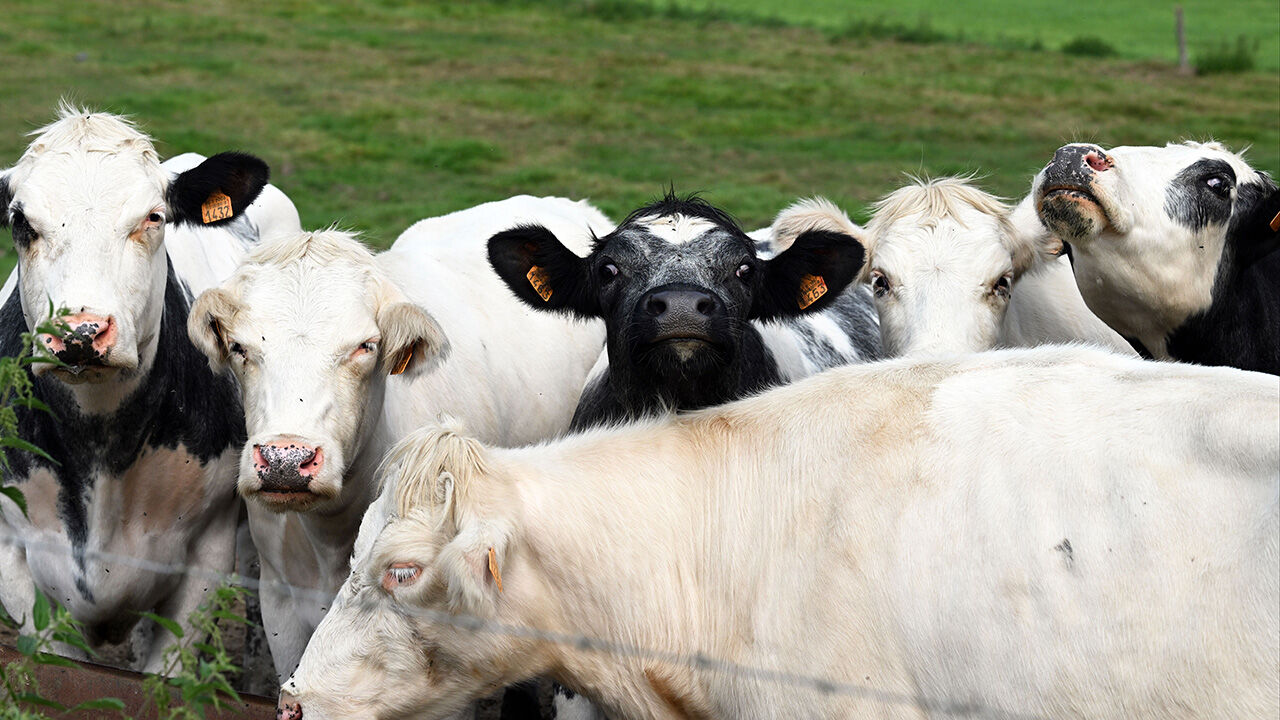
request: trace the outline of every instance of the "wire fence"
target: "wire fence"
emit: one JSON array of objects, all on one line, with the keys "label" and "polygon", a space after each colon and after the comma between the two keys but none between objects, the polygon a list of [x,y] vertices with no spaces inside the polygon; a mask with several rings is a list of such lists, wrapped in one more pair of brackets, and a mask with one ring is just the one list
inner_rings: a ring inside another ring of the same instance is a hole
[{"label": "wire fence", "polygon": [[[457,614],[399,604],[398,611],[408,613],[439,625],[450,626],[472,633],[485,633],[542,641],[634,660],[649,661],[727,675],[738,679],[791,687],[824,695],[853,697],[879,703],[909,706],[933,714],[956,717],[995,716],[1012,720],[1029,720],[1040,716],[1007,712],[971,702],[954,702],[885,690],[868,685],[801,673],[746,665],[714,657],[700,652],[684,653],[656,649],[579,634],[556,632],[520,625],[505,623],[464,613]],[[267,581],[199,566],[161,563],[148,559],[93,549],[77,550],[66,544],[27,540],[15,535],[0,535],[0,546],[20,547],[29,552],[64,553],[69,556],[119,564],[154,573],[202,577],[214,583],[241,587],[259,594],[263,588],[289,591],[294,598],[308,598],[327,606],[334,601],[336,594],[276,581]]]}]

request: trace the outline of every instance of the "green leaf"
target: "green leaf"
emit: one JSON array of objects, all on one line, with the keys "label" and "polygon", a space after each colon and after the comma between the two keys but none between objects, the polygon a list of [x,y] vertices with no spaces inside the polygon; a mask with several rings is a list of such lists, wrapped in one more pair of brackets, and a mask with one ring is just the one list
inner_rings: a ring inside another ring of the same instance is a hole
[{"label": "green leaf", "polygon": [[40,400],[31,396],[30,398],[14,398],[13,404],[44,412],[49,414],[53,414],[51,408]]},{"label": "green leaf", "polygon": [[81,703],[71,708],[68,712],[74,712],[86,710],[113,710],[119,712],[124,712],[125,708],[125,704],[122,700],[115,698],[101,698]]},{"label": "green leaf", "polygon": [[79,667],[77,663],[70,659],[55,654],[39,652],[33,656],[33,661],[42,665],[53,665],[71,668],[75,668]]},{"label": "green leaf", "polygon": [[0,487],[0,495],[8,497],[16,504],[21,511],[24,517],[28,517],[28,512],[27,505],[24,493],[17,487],[8,486]]},{"label": "green leaf", "polygon": [[10,628],[19,628],[20,623],[13,618],[2,604],[0,604],[0,623]]},{"label": "green leaf", "polygon": [[184,632],[179,623],[169,618],[149,612],[141,612],[140,616],[150,619],[160,625],[171,633],[176,637],[180,639],[184,637]]},{"label": "green leaf", "polygon": [[39,589],[35,589],[35,599],[32,611],[32,622],[36,630],[40,632],[44,631],[49,625],[51,617],[51,607],[48,598]]},{"label": "green leaf", "polygon": [[55,464],[60,464],[53,457],[43,450],[27,441],[17,437],[10,436],[0,438],[0,446],[9,447],[35,454]]},{"label": "green leaf", "polygon": [[20,704],[33,704],[53,708],[60,711],[66,711],[66,706],[53,700],[44,697],[36,693],[22,693],[15,696],[15,700]]},{"label": "green leaf", "polygon": [[90,647],[80,631],[76,628],[63,629],[55,630],[52,637],[56,641],[71,645],[83,651],[92,656],[96,656],[97,652]]},{"label": "green leaf", "polygon": [[23,656],[31,657],[36,651],[38,647],[38,641],[36,637],[27,635],[22,635],[17,639],[16,648]]},{"label": "green leaf", "polygon": [[226,610],[216,610],[210,614],[214,617],[249,626],[254,625],[249,620],[233,612]]}]

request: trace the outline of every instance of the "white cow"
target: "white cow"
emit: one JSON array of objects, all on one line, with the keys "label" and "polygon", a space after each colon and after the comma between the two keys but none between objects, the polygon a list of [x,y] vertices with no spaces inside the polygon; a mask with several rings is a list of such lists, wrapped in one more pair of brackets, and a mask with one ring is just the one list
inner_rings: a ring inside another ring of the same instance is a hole
[{"label": "white cow", "polygon": [[1050,343],[1087,342],[1125,353],[1133,353],[1128,344],[1087,309],[1075,285],[1067,259],[1058,257],[1062,245],[1037,220],[1029,202],[1013,210],[965,178],[951,177],[915,181],[877,201],[874,216],[865,231],[834,205],[822,198],[801,201],[781,212],[774,224],[773,242],[782,248],[802,231],[829,228],[860,238],[869,253],[861,278],[871,284],[886,353],[891,356],[916,356],[981,351],[1000,346],[1032,346]]},{"label": "white cow", "polygon": [[[68,332],[37,336],[65,365],[42,363],[32,366],[35,394],[53,413],[18,408],[19,436],[52,455],[56,463],[26,452],[12,450],[2,480],[23,490],[29,505],[29,518],[5,500],[0,524],[0,602],[14,614],[30,617],[34,586],[70,610],[93,643],[124,641],[144,610],[185,622],[210,587],[204,571],[232,572],[239,504],[232,488],[237,454],[245,432],[232,378],[212,373],[185,335],[190,297],[229,274],[258,237],[298,229],[298,215],[284,194],[266,184],[268,169],[260,159],[235,152],[207,158],[188,154],[161,164],[150,139],[124,118],[63,105],[55,122],[41,129],[16,165],[0,173],[0,223],[11,227],[20,260],[5,287],[0,317],[0,356],[17,354],[23,337],[49,319],[50,306],[68,308]],[[136,649],[145,669],[159,670],[167,634]]]},{"label": "white cow", "polygon": [[1056,346],[984,353],[920,364],[899,360],[841,368],[728,405],[509,451],[485,446],[449,426],[424,429],[406,439],[389,458],[388,490],[366,516],[348,580],[281,695],[281,718],[439,718],[496,684],[547,672],[585,692],[614,718],[1079,717],[1276,718],[1280,706],[1280,390],[1273,377],[1229,369],[1150,363],[1089,348]]},{"label": "white cow", "polygon": [[567,429],[585,377],[604,342],[602,325],[537,312],[516,301],[486,263],[485,242],[492,234],[519,224],[542,223],[556,228],[578,248],[588,248],[593,233],[608,233],[610,221],[586,202],[520,196],[416,223],[386,253],[374,256],[350,234],[331,230],[298,234],[261,246],[223,286],[205,292],[195,303],[189,325],[190,337],[218,369],[229,364],[239,379],[249,436],[241,454],[238,489],[248,501],[250,526],[261,559],[263,620],[279,678],[294,670],[308,640],[348,572],[351,549],[363,513],[378,490],[373,476],[387,449],[410,430],[445,413],[464,418],[486,441],[513,446],[553,436]]},{"label": "white cow", "polygon": [[1250,167],[1244,158],[1217,143],[1188,142],[1160,147],[1119,147],[1108,150],[1086,142],[1062,146],[1035,179],[1030,198],[1041,219],[1072,247],[1074,276],[1090,309],[1151,357],[1280,373],[1280,189],[1266,173]]}]

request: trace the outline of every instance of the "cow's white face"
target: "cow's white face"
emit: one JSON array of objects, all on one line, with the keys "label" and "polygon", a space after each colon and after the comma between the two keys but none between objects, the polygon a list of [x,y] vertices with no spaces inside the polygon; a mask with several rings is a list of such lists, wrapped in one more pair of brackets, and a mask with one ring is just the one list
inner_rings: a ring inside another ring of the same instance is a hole
[{"label": "cow's white face", "polygon": [[443,333],[426,312],[406,301],[401,291],[378,273],[371,254],[350,235],[330,230],[277,240],[258,249],[224,286],[204,292],[193,305],[188,328],[192,341],[218,366],[229,364],[239,380],[249,438],[243,450],[238,485],[241,494],[275,510],[305,511],[337,503],[344,505],[344,478],[351,463],[368,442],[378,423],[387,373],[405,373],[407,378],[432,366],[445,350]]},{"label": "cow's white face", "polygon": [[1016,240],[1007,219],[1008,209],[1002,202],[955,177],[915,183],[897,190],[878,203],[876,216],[868,226],[870,255],[865,277],[871,283],[886,352],[894,356],[920,356],[983,351],[996,345],[1015,279],[1028,267],[1036,250],[1028,241]]},{"label": "cow's white face", "polygon": [[1078,143],[1059,148],[1052,162],[1036,176],[1032,192],[1041,220],[1072,247],[1074,270],[1081,293],[1091,310],[1122,335],[1141,340],[1158,354],[1166,335],[1191,315],[1210,306],[1230,224],[1243,187],[1266,184],[1265,177],[1237,155],[1216,144],[1185,143],[1163,147],[1119,147],[1107,150],[1095,145]]},{"label": "cow's white face", "polygon": [[[466,496],[476,497],[465,485],[476,480],[460,467],[476,457],[466,440],[448,436],[438,445],[434,439],[450,432],[426,427],[405,439],[387,462],[412,471],[393,471],[380,498],[367,509],[354,549],[351,575],[309,642],[298,668],[282,686],[280,716],[321,720],[333,718],[447,718],[467,706],[471,700],[544,670],[545,656],[534,638],[494,631],[476,631],[475,620],[513,623],[504,612],[533,606],[535,597],[552,597],[528,569],[512,558],[513,527],[502,518],[519,502],[514,488],[492,488],[487,492],[502,499],[503,511],[483,517],[462,508]],[[405,474],[419,474],[431,506],[405,507]],[[501,591],[490,568],[500,566],[509,579]]]},{"label": "cow's white face", "polygon": [[224,188],[234,207],[222,221],[230,220],[254,199],[266,181],[266,166],[255,158],[218,156],[192,170],[172,178],[162,169],[150,139],[120,117],[63,107],[60,119],[40,131],[18,163],[0,176],[0,223],[10,226],[18,255],[20,297],[28,330],[33,331],[50,319],[50,309],[68,309],[66,334],[41,335],[36,339],[69,367],[38,363],[33,369],[38,375],[47,372],[68,383],[99,382],[117,377],[137,377],[149,367],[155,352],[163,306],[168,267],[164,244],[166,222],[192,222],[211,192]]}]

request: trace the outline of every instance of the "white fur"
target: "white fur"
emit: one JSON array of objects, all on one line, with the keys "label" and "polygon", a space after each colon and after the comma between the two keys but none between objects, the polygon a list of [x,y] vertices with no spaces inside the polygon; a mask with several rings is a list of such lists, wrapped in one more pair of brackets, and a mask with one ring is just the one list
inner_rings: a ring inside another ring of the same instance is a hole
[{"label": "white fur", "polygon": [[[1097,173],[1091,191],[1100,204],[1100,223],[1092,234],[1070,239],[1074,252],[1074,274],[1080,291],[1089,308],[1123,336],[1137,338],[1156,358],[1169,359],[1165,346],[1167,336],[1192,315],[1209,307],[1226,237],[1225,226],[1211,223],[1198,233],[1176,221],[1166,213],[1166,191],[1176,174],[1202,157],[1223,160],[1234,169],[1238,184],[1256,180],[1260,172],[1250,167],[1243,157],[1216,143],[1187,142],[1159,147],[1123,146],[1105,151],[1115,164],[1105,172]],[[1031,196],[1039,199],[1044,189],[1044,171],[1034,179]]]},{"label": "white fur", "polygon": [[[864,241],[868,256],[862,277],[868,281],[882,275],[889,289],[876,294],[875,301],[887,356],[926,356],[978,351],[1004,346],[1031,346],[1053,342],[1087,342],[1123,353],[1132,353],[1127,343],[1087,310],[1071,280],[1068,262],[1051,254],[1061,247],[1025,209],[1026,203],[1012,211],[1002,201],[978,189],[966,178],[919,179],[878,201],[875,215],[865,232],[822,197],[800,202],[781,213],[775,223],[775,243],[784,245],[803,231],[819,227],[854,233]],[[995,291],[995,284],[1006,276],[1012,288],[1008,300]]]},{"label": "white fur", "polygon": [[[585,376],[603,344],[603,325],[537,311],[518,302],[488,265],[485,244],[491,235],[522,223],[543,223],[577,251],[586,251],[593,231],[601,235],[612,229],[607,219],[586,202],[521,196],[418,222],[406,231],[389,251],[375,257],[347,233],[328,231],[283,238],[263,246],[220,290],[203,295],[192,315],[191,334],[215,362],[230,361],[241,383],[249,438],[242,453],[239,486],[251,499],[260,485],[252,463],[254,445],[289,436],[322,448],[326,463],[310,484],[326,498],[308,507],[283,508],[250,499],[250,524],[261,555],[264,581],[280,580],[308,591],[267,590],[263,595],[263,615],[279,677],[290,674],[326,608],[310,591],[336,592],[347,572],[359,521],[377,491],[373,474],[389,445],[415,427],[446,413],[463,418],[488,442],[516,445],[556,435],[568,426]],[[409,373],[387,377],[400,355],[388,346],[407,313],[432,326]],[[222,331],[223,341],[206,333],[207,322],[196,314],[207,309]],[[226,353],[221,343],[237,342],[246,349],[247,361]],[[368,339],[382,342],[378,354],[361,353],[358,346]],[[386,307],[400,303],[397,318],[387,318]]]},{"label": "white fur", "polygon": [[[163,224],[139,235],[143,219],[153,211],[165,212],[165,193],[172,176],[203,161],[200,155],[184,155],[161,164],[150,139],[125,118],[62,105],[57,120],[32,134],[37,135],[17,164],[5,173],[15,199],[41,236],[28,252],[20,252],[18,267],[5,284],[5,298],[12,289],[20,292],[28,330],[47,319],[49,305],[112,315],[120,329],[112,360],[123,369],[103,382],[66,385],[79,413],[105,416],[144,381],[154,361],[162,313],[168,261],[172,261],[177,279],[196,293],[229,275],[256,236],[254,228],[284,229],[298,224],[291,201],[270,185],[246,212],[251,224],[239,235],[230,227],[202,228]],[[229,452],[200,467],[182,445],[172,449],[150,449],[124,470],[96,466],[89,471],[88,551],[136,557],[148,562],[232,573],[239,504],[233,492],[235,456]],[[0,552],[0,601],[13,612],[30,612],[33,580],[50,593],[81,621],[97,622],[148,609],[182,622],[207,596],[207,578],[156,573],[107,560],[87,562],[88,569],[101,576],[92,601],[66,587],[79,571],[70,553],[8,547]],[[35,512],[29,521],[6,502],[0,533],[17,535],[34,546],[70,547],[65,528],[55,511],[57,486],[51,474],[37,468],[22,486]],[[137,648],[145,669],[158,672],[169,635],[159,631],[150,646]],[[146,501],[177,509],[173,518]]]},{"label": "white fur", "polygon": [[641,218],[636,221],[638,225],[657,237],[673,245],[681,245],[697,238],[717,226],[704,218],[676,214],[658,217]]},{"label": "white fur", "polygon": [[[285,689],[301,702],[305,717],[442,717],[492,684],[547,672],[585,692],[610,716],[633,718],[952,717],[954,707],[985,717],[1274,717],[1280,710],[1280,454],[1280,390],[1272,377],[1230,369],[1147,363],[1084,347],[993,352],[916,365],[902,360],[842,368],[729,405],[517,450],[478,447],[454,428],[426,429],[406,440],[390,470],[400,508],[389,498],[367,516],[352,573]],[[586,649],[465,625],[468,615],[498,624],[595,638],[661,655]],[[830,680],[841,692],[697,666],[698,654],[743,667]],[[398,561],[423,567],[419,581],[389,594],[378,586],[385,567]],[[495,547],[505,587],[500,592],[483,564],[486,547]],[[462,626],[436,623],[417,609],[456,615]],[[448,475],[451,492],[441,496],[437,478]]]}]

